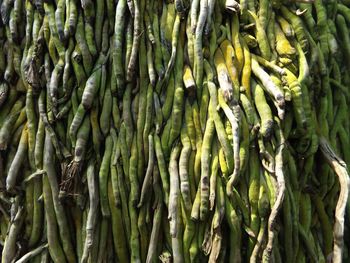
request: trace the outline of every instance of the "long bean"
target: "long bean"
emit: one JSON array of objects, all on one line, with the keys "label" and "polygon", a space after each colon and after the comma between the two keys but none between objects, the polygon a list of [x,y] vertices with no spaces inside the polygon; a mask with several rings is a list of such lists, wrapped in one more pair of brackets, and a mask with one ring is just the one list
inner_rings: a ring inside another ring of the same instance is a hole
[{"label": "long bean", "polygon": [[350,124],[348,116],[350,75],[348,71],[350,58],[350,1],[293,0],[201,0],[118,0],[95,1],[91,0],[0,0],[0,242],[3,262],[108,262],[116,260],[122,262],[283,262],[349,262],[349,227],[346,223],[350,215],[348,166],[350,159],[349,142]]}]

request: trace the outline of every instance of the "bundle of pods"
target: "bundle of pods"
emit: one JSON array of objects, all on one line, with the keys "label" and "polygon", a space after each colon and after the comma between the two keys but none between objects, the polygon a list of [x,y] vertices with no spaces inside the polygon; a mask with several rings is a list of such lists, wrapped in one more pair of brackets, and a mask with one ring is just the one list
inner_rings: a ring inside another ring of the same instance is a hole
[{"label": "bundle of pods", "polygon": [[350,259],[350,208],[348,201],[349,181],[346,163],[350,163],[349,111],[350,85],[350,1],[225,0],[0,0],[0,246],[3,262],[312,262],[344,262]]}]

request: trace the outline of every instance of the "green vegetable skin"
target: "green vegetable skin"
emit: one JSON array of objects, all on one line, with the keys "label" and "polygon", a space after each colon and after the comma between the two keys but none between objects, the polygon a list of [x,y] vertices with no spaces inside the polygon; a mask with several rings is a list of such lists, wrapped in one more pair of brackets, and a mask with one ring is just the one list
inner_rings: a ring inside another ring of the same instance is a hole
[{"label": "green vegetable skin", "polygon": [[350,261],[349,223],[350,218],[348,166],[350,161],[349,89],[350,85],[350,1],[302,0],[216,0],[109,0],[103,1],[81,0],[32,1],[2,0],[0,6],[0,246],[3,262],[159,262],[321,262],[330,261],[338,263]]}]

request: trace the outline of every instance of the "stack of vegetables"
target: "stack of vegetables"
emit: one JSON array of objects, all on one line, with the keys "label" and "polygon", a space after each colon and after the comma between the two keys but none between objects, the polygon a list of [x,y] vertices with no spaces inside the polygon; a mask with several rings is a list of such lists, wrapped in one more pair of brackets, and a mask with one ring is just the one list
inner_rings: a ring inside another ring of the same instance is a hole
[{"label": "stack of vegetables", "polygon": [[3,262],[290,262],[344,262],[350,259],[350,206],[348,202],[349,178],[346,164],[350,164],[349,108],[350,82],[350,1],[236,0],[97,0],[0,0],[0,246]]}]

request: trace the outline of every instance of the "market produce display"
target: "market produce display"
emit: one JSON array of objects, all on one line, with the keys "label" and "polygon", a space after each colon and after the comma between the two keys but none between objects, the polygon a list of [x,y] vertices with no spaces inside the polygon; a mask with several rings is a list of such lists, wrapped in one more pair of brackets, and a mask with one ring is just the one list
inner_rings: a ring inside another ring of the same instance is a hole
[{"label": "market produce display", "polygon": [[0,0],[0,247],[2,262],[192,262],[348,262],[350,258],[350,229],[349,178],[346,164],[350,164],[349,108],[350,86],[350,0],[344,0],[225,0]]}]

